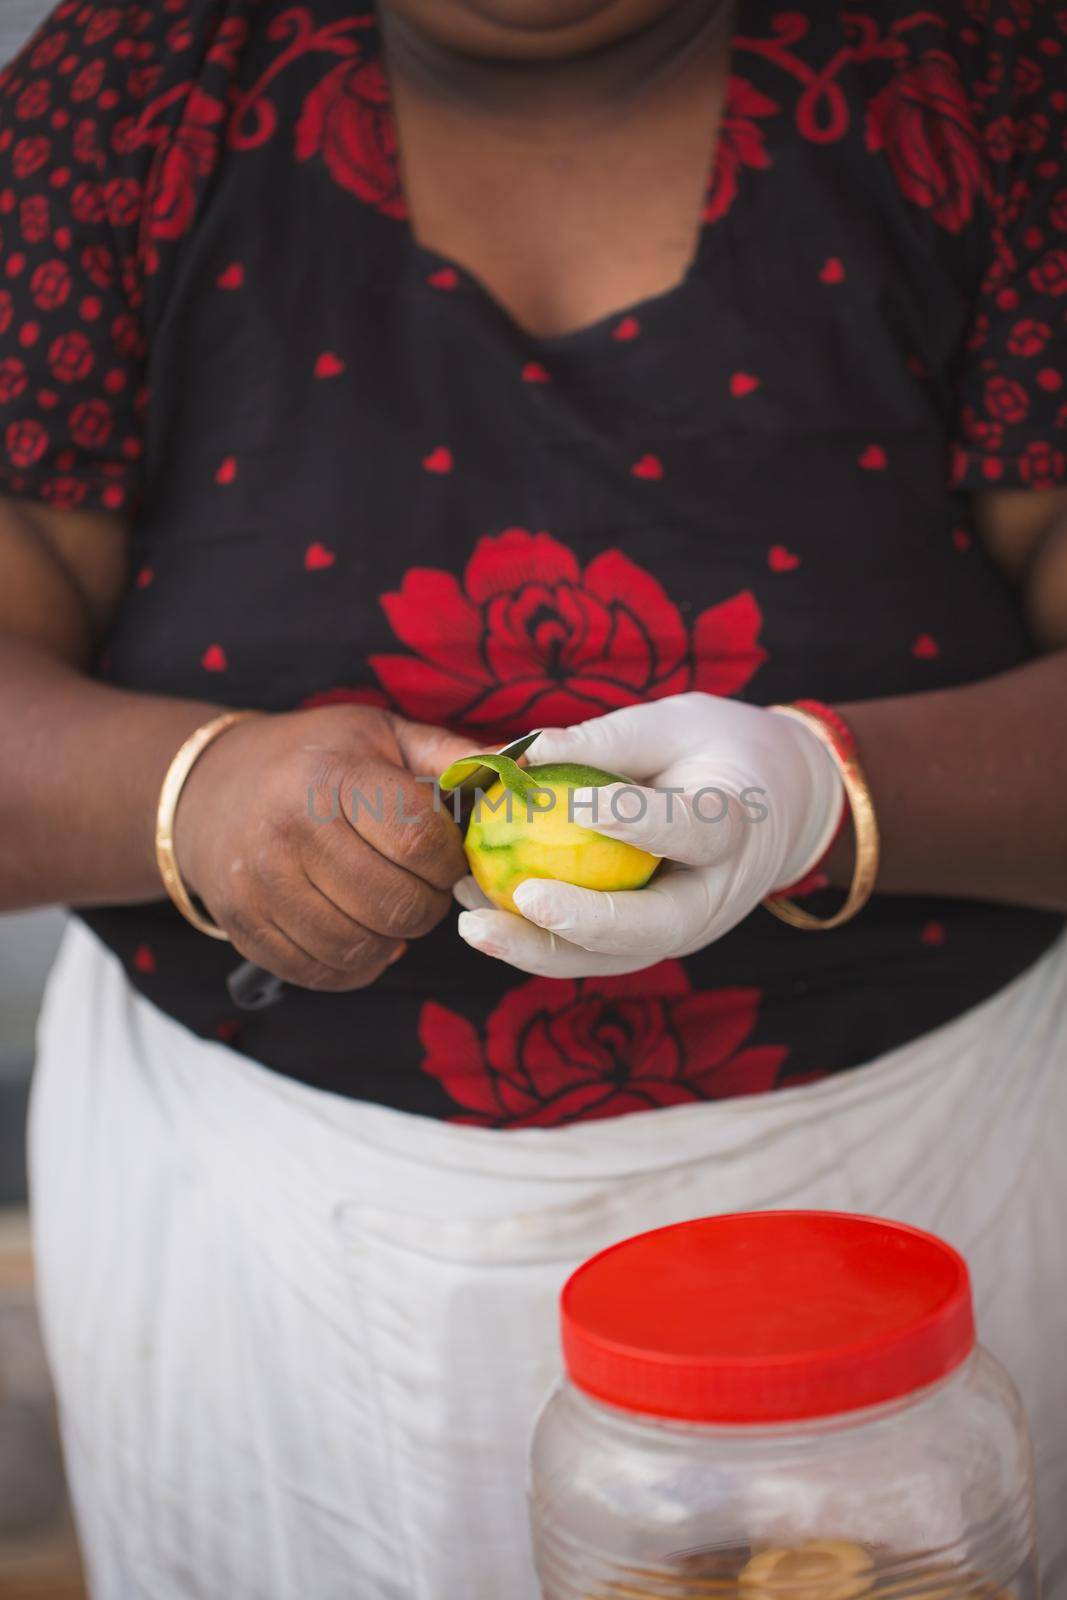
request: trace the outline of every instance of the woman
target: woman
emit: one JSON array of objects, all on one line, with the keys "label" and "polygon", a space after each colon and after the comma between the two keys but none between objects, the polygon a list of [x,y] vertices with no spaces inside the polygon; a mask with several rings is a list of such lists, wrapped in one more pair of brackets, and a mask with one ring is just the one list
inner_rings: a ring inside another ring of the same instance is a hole
[{"label": "woman", "polygon": [[[1067,1490],[1065,1179],[1055,1130],[1066,1100],[1067,646],[1065,13],[1042,0],[955,0],[920,8],[653,0],[388,0],[373,15],[339,0],[66,0],[5,75],[0,101],[2,596],[0,895],[8,908],[62,900],[78,908],[48,993],[31,1135],[42,1305],[94,1597],[533,1598],[522,1476],[530,1423],[557,1370],[553,1297],[572,1265],[613,1238],[706,1211],[800,1203],[882,1212],[938,1229],[970,1255],[985,1336],[1022,1383],[1035,1433],[1050,1589],[1067,1594],[1061,1499]],[[673,861],[637,899],[539,884],[520,892],[524,919],[490,908],[469,884],[456,826],[425,783],[453,757],[544,727],[536,753],[620,769],[648,790],[597,819]],[[286,980],[279,1005],[242,1015],[226,994],[237,951]],[[851,884],[848,920],[815,934],[759,908],[801,878],[810,917],[830,918]],[[877,893],[854,917],[875,859],[867,793],[882,837]],[[733,797],[722,824],[698,817],[702,788]],[[841,771],[854,748],[863,773],[846,808]],[[740,819],[746,789],[762,790],[762,822]],[[805,720],[769,708],[815,696]]]}]

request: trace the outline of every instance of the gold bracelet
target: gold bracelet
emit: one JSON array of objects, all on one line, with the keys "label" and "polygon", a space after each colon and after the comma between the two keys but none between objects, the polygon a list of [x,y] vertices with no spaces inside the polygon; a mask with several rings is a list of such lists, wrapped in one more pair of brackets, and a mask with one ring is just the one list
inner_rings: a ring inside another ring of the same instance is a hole
[{"label": "gold bracelet", "polygon": [[821,740],[839,769],[852,815],[855,838],[855,860],[852,879],[846,899],[838,911],[828,918],[818,918],[788,898],[768,898],[762,903],[772,914],[792,926],[810,931],[833,929],[852,919],[871,898],[877,878],[880,855],[880,839],[875,809],[868,784],[856,755],[843,741],[831,724],[817,713],[792,705],[777,705],[768,709],[803,723]]},{"label": "gold bracelet", "polygon": [[163,884],[175,906],[192,926],[209,937],[226,941],[229,936],[195,906],[183,880],[175,852],[174,831],[177,808],[187,779],[199,757],[219,736],[235,724],[259,713],[247,710],[223,713],[195,730],[180,748],[169,766],[160,791],[156,822],[155,841],[156,860]]}]

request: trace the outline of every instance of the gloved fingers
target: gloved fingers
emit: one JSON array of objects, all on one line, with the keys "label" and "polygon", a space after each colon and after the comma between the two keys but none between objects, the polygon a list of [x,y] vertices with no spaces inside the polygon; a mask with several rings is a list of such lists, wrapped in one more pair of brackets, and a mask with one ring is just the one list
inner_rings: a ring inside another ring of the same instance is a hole
[{"label": "gloved fingers", "polygon": [[625,707],[564,729],[546,729],[530,750],[531,763],[570,762],[593,766],[634,780],[648,780],[672,761],[692,751],[701,741],[693,726],[698,701],[707,700],[707,696],[681,695],[661,701]]},{"label": "gloved fingers", "polygon": [[472,875],[468,875],[457,882],[453,888],[453,897],[464,910],[471,911],[491,908],[492,903],[483,892]]},{"label": "gloved fingers", "polygon": [[608,956],[630,957],[643,952],[645,965],[692,950],[711,939],[718,897],[714,893],[714,871],[684,869],[665,872],[645,889],[607,893],[542,879],[525,880],[512,894],[516,904],[529,921],[588,951]]},{"label": "gloved fingers", "polygon": [[457,924],[460,934],[471,947],[534,976],[568,979],[626,974],[654,964],[659,957],[646,951],[626,956],[596,954],[575,945],[511,912],[498,910],[475,910],[461,913]]},{"label": "gloved fingers", "polygon": [[745,826],[736,801],[724,790],[707,784],[687,793],[677,785],[648,788],[629,783],[575,790],[570,797],[572,819],[608,837],[626,842],[657,856],[698,868],[719,862],[738,846],[741,829]]}]

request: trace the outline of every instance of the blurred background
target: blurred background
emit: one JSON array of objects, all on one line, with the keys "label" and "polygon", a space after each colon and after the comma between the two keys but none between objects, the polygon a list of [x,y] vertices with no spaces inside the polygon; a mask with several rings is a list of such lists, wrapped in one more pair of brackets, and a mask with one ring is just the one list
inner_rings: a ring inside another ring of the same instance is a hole
[{"label": "blurred background", "polygon": [[[48,912],[0,918],[0,1594],[7,1600],[80,1600],[84,1593],[66,1499],[51,1391],[33,1305],[32,1265],[25,1208],[25,1119],[32,1063],[34,1027],[45,977],[63,927],[62,913]],[[0,0],[0,64],[9,61],[50,7],[50,0]]]}]

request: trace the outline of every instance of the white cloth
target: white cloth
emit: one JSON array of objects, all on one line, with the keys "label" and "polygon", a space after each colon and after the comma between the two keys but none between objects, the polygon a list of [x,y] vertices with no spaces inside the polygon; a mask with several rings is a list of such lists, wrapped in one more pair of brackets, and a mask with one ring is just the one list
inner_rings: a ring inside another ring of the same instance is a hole
[{"label": "white cloth", "polygon": [[1067,1596],[1067,1162],[1067,945],[1063,941],[1001,996],[867,1068],[798,1090],[550,1130],[496,1132],[437,1123],[299,1086],[181,1028],[132,992],[117,960],[77,923],[69,929],[47,993],[32,1114],[32,1180],[42,1308],[94,1600],[536,1600],[523,1493],[530,1426],[558,1371],[555,1295],[573,1265],[610,1242],[653,1226],[724,1210],[806,1205],[881,1213],[936,1230],[966,1252],[974,1273],[982,1338],[1016,1376],[1028,1405],[1037,1448],[1049,1597]]}]

